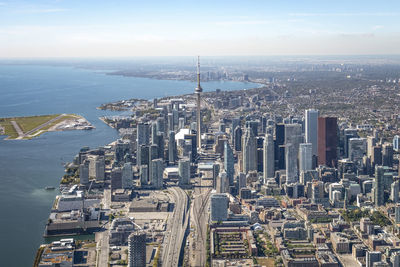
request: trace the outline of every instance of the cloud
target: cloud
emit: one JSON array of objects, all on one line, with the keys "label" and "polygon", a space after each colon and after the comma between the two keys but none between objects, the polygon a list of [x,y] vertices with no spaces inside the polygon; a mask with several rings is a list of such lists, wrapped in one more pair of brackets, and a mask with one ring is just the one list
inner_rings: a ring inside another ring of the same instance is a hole
[{"label": "cloud", "polygon": [[357,12],[355,13],[289,13],[289,16],[300,17],[324,17],[328,16],[335,17],[345,17],[364,16],[399,16],[400,14],[399,12],[377,12],[369,13],[361,12]]},{"label": "cloud", "polygon": [[382,29],[385,27],[382,25],[376,25],[372,27],[372,30],[377,30]]},{"label": "cloud", "polygon": [[215,24],[220,25],[256,25],[264,25],[273,23],[272,21],[264,20],[245,20],[241,21],[240,20],[236,21],[221,21],[215,22]]},{"label": "cloud", "polygon": [[29,13],[33,14],[42,13],[55,13],[68,11],[68,9],[58,8],[43,8],[41,9],[30,9],[20,10],[20,13]]},{"label": "cloud", "polygon": [[365,38],[374,38],[376,37],[374,33],[342,33],[338,35],[339,37],[355,39],[360,38],[358,39]]}]

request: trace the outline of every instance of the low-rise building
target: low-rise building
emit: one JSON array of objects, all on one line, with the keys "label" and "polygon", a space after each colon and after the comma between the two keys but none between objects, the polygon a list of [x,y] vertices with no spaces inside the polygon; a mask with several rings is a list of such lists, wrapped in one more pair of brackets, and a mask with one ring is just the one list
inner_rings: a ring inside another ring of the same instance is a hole
[{"label": "low-rise building", "polygon": [[128,245],[128,239],[129,235],[135,231],[137,227],[135,223],[131,219],[127,218],[117,218],[112,221],[109,232],[109,243],[110,245],[119,246],[124,245],[124,246]]},{"label": "low-rise building", "polygon": [[147,197],[145,198],[137,198],[133,199],[129,208],[129,212],[168,212],[170,209],[170,203],[165,200],[160,199],[151,197]]},{"label": "low-rise building", "polygon": [[53,241],[50,245],[45,247],[42,254],[39,262],[38,267],[56,267],[60,266],[65,267],[72,267],[74,262],[74,256],[75,244],[73,239],[62,239],[59,241]]},{"label": "low-rise building", "polygon": [[281,254],[283,261],[285,267],[319,267],[319,264],[316,258],[313,254],[307,255],[306,256],[302,255],[301,257],[297,257],[289,252],[289,250],[285,249],[281,251]]},{"label": "low-rise building", "polygon": [[340,265],[338,260],[335,255],[331,252],[330,251],[326,251],[322,252],[323,251],[317,251],[316,253],[316,257],[319,263],[319,266],[322,267],[339,267]]},{"label": "low-rise building", "polygon": [[350,244],[349,240],[344,234],[336,232],[332,232],[331,235],[332,246],[336,253],[349,253],[350,251]]}]

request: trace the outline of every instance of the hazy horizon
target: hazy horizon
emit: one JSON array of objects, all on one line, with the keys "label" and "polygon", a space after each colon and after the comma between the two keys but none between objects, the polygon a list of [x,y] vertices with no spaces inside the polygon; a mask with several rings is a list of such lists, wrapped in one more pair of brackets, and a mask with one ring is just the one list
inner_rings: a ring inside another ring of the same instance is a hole
[{"label": "hazy horizon", "polygon": [[312,0],[302,1],[266,1],[257,0],[247,1],[190,1],[174,0],[166,2],[157,0],[149,2],[139,1],[116,1],[40,0],[33,2],[0,0],[0,58],[78,58],[156,56],[191,56],[195,55],[220,56],[293,56],[348,55],[400,55],[400,32],[397,27],[400,23],[400,3],[396,1],[379,2],[370,0],[364,1],[340,1],[332,2]]}]

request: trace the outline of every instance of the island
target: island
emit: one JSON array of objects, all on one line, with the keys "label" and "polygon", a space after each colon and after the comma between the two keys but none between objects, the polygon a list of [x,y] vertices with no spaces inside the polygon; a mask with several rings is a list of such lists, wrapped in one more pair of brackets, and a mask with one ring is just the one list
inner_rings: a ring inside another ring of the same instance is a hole
[{"label": "island", "polygon": [[24,117],[20,117],[0,118],[0,135],[5,135],[7,140],[26,140],[31,139],[40,135],[46,132],[56,131],[75,130],[88,130],[96,128],[91,124],[83,117],[79,115],[73,114],[53,114],[51,115],[30,116]]}]

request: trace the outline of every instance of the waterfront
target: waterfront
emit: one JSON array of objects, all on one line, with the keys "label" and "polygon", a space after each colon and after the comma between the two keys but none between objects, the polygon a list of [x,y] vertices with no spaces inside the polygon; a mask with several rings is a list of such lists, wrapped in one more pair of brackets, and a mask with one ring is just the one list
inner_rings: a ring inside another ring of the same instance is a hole
[{"label": "waterfront", "polygon": [[[36,249],[41,242],[45,223],[49,214],[51,206],[57,191],[44,191],[45,186],[58,186],[60,178],[63,174],[63,163],[70,161],[82,146],[95,147],[106,144],[118,138],[117,132],[100,121],[98,117],[110,114],[119,114],[113,112],[97,110],[98,105],[107,102],[132,98],[150,98],[188,93],[192,92],[196,84],[186,81],[167,81],[128,77],[103,75],[103,73],[67,67],[0,65],[0,117],[21,116],[62,113],[75,113],[83,116],[97,128],[92,131],[72,131],[47,133],[32,140],[22,140],[12,141],[0,140],[0,202],[4,208],[0,219],[1,233],[0,257],[2,266],[31,266]],[[220,89],[238,89],[251,88],[259,85],[249,83],[245,84],[234,82],[211,82],[202,84],[205,91]]]}]

